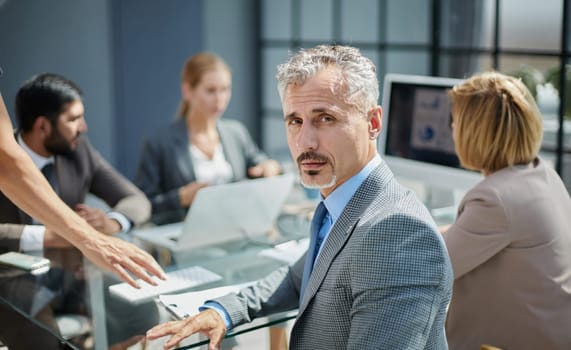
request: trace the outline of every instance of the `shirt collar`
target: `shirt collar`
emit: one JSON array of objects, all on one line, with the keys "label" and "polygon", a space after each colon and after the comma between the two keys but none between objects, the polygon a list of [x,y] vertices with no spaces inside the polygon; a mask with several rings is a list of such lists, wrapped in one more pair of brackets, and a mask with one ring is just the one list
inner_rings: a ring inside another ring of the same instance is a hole
[{"label": "shirt collar", "polygon": [[50,163],[54,163],[55,159],[54,156],[49,157],[47,158],[40,155],[35,152],[28,147],[24,141],[21,135],[21,133],[17,133],[17,140],[19,144],[25,152],[29,155],[36,166],[40,169],[41,169],[46,165]]},{"label": "shirt collar", "polygon": [[379,154],[375,154],[377,155],[363,167],[359,172],[333,191],[328,197],[323,200],[325,206],[334,224],[335,223],[343,211],[345,207],[357,190],[374,169],[381,164],[381,158]]}]

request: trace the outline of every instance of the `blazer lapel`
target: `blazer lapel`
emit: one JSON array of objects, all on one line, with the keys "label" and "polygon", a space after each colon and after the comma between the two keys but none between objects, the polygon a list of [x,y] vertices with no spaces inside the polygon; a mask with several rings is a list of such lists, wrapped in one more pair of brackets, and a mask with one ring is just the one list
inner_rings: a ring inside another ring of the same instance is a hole
[{"label": "blazer lapel", "polygon": [[191,142],[188,136],[188,130],[184,119],[179,119],[174,125],[176,129],[175,130],[173,141],[174,156],[179,169],[184,180],[188,182],[188,179],[195,179],[194,169],[189,151],[189,146]]},{"label": "blazer lapel", "polygon": [[80,181],[79,176],[85,176],[78,173],[75,169],[74,161],[66,156],[59,155],[55,157],[55,163],[56,179],[58,184],[57,193],[64,203],[71,207],[72,211],[76,209],[72,207],[76,203],[82,202],[83,193],[87,189],[82,189],[78,182]]},{"label": "blazer lapel", "polygon": [[379,192],[383,190],[387,183],[393,179],[392,173],[383,161],[377,168],[375,168],[355,193],[345,208],[333,227],[323,246],[321,253],[318,257],[304,293],[303,299],[299,309],[298,318],[301,316],[323,282],[334,259],[344,247],[358,225],[361,218],[365,210],[376,197]]},{"label": "blazer lapel", "polygon": [[220,136],[220,141],[222,145],[224,155],[226,159],[230,165],[233,171],[233,177],[235,181],[241,178],[241,173],[245,172],[241,168],[241,161],[243,157],[241,148],[236,144],[235,139],[230,131],[223,123],[219,122],[217,125],[217,129]]},{"label": "blazer lapel", "polygon": [[299,314],[302,314],[310,300],[312,299],[323,281],[334,259],[343,248],[358,224],[360,218],[351,221],[349,220],[341,221],[341,216],[332,228],[315,263],[313,270],[311,273],[306,289],[305,288],[303,299],[299,309]]}]

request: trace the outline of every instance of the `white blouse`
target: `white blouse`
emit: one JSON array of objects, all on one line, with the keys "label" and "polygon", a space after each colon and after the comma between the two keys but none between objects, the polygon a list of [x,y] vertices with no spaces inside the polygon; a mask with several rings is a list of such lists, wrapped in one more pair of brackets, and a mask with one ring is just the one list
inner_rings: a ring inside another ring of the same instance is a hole
[{"label": "white blouse", "polygon": [[230,164],[226,159],[224,155],[222,145],[218,144],[215,149],[212,159],[210,159],[197,147],[191,144],[189,150],[192,161],[197,182],[207,183],[210,185],[215,185],[227,183],[231,181],[233,177],[233,171]]}]

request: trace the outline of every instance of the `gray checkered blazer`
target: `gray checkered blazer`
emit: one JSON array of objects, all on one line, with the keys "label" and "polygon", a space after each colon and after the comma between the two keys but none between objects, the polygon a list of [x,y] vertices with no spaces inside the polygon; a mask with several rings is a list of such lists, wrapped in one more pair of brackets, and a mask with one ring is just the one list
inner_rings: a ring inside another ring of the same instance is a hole
[{"label": "gray checkered blazer", "polygon": [[448,255],[442,240],[429,213],[412,192],[400,186],[384,162],[370,174],[351,199],[330,232],[312,273],[300,306],[299,297],[305,255],[291,267],[278,270],[261,280],[254,286],[215,300],[227,310],[235,326],[272,313],[299,308],[299,313],[291,333],[291,349],[447,349],[444,327],[447,306],[450,301],[453,277]]}]

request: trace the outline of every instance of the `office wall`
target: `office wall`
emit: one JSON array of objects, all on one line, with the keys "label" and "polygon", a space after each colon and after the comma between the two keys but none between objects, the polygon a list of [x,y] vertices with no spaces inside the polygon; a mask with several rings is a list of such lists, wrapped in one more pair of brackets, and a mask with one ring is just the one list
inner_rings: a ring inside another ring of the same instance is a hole
[{"label": "office wall", "polygon": [[259,67],[257,61],[257,43],[255,1],[251,0],[228,1],[224,0],[209,0],[203,2],[203,11],[204,49],[215,52],[225,59],[231,68],[233,75],[233,86],[232,91],[233,95],[227,111],[224,117],[240,120],[246,125],[258,143],[260,141],[259,134],[261,127],[261,116],[257,115],[257,107],[260,102],[256,100],[256,91],[259,79],[258,74]]},{"label": "office wall", "polygon": [[110,16],[110,1],[91,1],[61,0],[55,1],[13,0],[2,0],[0,4],[0,65],[4,70],[4,76],[0,78],[0,89],[12,118],[14,118],[14,108],[13,103],[16,92],[23,81],[38,73],[45,72],[59,73],[77,82],[85,93],[86,116],[89,128],[89,135],[92,142],[107,159],[114,160],[113,151],[115,147],[113,120],[113,88]]},{"label": "office wall", "polygon": [[180,73],[185,60],[191,55],[202,49],[202,0],[173,0],[165,1],[143,0],[122,0],[113,2],[113,22],[114,32],[113,41],[115,69],[114,77],[116,104],[115,126],[117,165],[118,169],[131,179],[134,175],[143,138],[153,133],[158,128],[165,126],[174,119],[180,99]]}]

